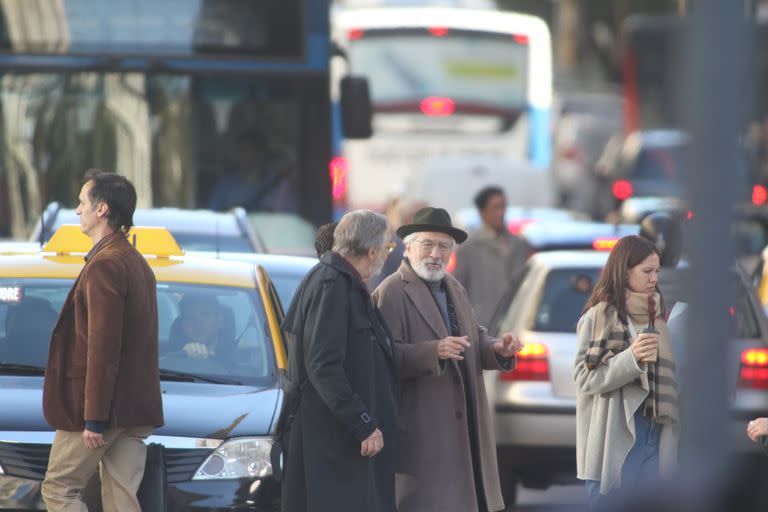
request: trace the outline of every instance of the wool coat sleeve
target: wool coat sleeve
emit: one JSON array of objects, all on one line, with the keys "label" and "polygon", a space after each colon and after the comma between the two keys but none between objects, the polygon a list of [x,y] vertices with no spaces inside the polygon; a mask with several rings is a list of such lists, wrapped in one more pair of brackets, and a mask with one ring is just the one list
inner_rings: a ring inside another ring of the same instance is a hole
[{"label": "wool coat sleeve", "polygon": [[392,347],[395,370],[397,378],[404,380],[443,375],[445,363],[438,358],[438,345],[440,340],[430,340],[411,343],[407,331],[407,319],[408,313],[401,295],[396,288],[390,288],[389,283],[378,287],[373,294],[373,300],[386,322],[392,335]]},{"label": "wool coat sleeve", "polygon": [[579,321],[577,327],[578,349],[575,364],[575,381],[579,392],[589,395],[611,392],[618,389],[640,377],[645,372],[640,367],[630,349],[624,350],[608,360],[606,364],[601,364],[592,370],[586,368],[585,355],[591,342],[592,324],[592,318],[588,311]]},{"label": "wool coat sleeve", "polygon": [[373,433],[378,426],[376,421],[370,414],[366,406],[357,394],[353,392],[345,371],[349,338],[349,298],[345,280],[340,278],[323,282],[312,304],[308,309],[303,330],[305,347],[304,354],[304,361],[308,379],[332,413],[357,440],[363,441]]},{"label": "wool coat sleeve", "polygon": [[85,380],[85,408],[84,413],[86,421],[108,421],[110,414],[122,349],[123,319],[125,301],[128,286],[126,272],[121,263],[113,259],[93,260],[87,267],[87,278],[85,282],[85,291],[88,308],[86,376]]}]

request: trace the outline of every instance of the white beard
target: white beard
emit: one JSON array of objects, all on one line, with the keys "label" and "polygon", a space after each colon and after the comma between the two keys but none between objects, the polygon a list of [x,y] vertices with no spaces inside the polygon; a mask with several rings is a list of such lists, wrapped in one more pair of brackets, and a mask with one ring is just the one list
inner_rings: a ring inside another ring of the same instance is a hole
[{"label": "white beard", "polygon": [[415,264],[412,264],[412,267],[416,274],[422,279],[426,281],[433,282],[437,282],[441,281],[444,277],[446,273],[445,266],[441,264],[441,268],[437,270],[430,270],[426,268],[426,262],[423,260]]}]

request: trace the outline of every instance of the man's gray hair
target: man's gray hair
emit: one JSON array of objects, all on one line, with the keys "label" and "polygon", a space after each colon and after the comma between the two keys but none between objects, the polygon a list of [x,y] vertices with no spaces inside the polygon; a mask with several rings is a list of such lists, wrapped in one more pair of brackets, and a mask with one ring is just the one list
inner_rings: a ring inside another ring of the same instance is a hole
[{"label": "man's gray hair", "polygon": [[339,222],[334,232],[333,251],[343,256],[362,256],[367,254],[370,249],[384,245],[388,227],[387,219],[384,215],[368,210],[361,209],[346,213]]}]

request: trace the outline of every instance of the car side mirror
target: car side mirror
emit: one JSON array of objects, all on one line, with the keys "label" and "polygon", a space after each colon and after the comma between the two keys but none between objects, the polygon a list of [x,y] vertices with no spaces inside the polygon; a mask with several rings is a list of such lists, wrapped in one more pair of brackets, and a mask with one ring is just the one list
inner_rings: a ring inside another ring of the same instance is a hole
[{"label": "car side mirror", "polygon": [[340,84],[341,99],[340,97],[342,129],[344,137],[350,139],[363,139],[370,138],[373,132],[372,127],[372,106],[367,78],[360,76],[353,76],[349,75],[342,78]]}]

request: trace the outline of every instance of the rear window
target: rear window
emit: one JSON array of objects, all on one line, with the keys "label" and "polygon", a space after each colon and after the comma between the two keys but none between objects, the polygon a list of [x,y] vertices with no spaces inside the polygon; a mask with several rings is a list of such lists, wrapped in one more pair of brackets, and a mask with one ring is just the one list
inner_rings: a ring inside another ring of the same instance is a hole
[{"label": "rear window", "polygon": [[575,332],[577,322],[588,299],[599,277],[601,269],[570,268],[553,270],[548,274],[542,291],[539,305],[535,317],[533,330],[548,332]]},{"label": "rear window", "polygon": [[659,181],[677,181],[681,175],[685,149],[682,145],[678,147],[667,147],[645,148],[640,151],[635,161],[624,162],[624,175],[631,178],[652,180]]}]

